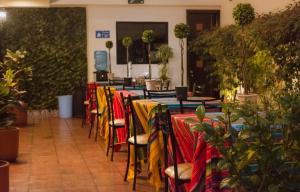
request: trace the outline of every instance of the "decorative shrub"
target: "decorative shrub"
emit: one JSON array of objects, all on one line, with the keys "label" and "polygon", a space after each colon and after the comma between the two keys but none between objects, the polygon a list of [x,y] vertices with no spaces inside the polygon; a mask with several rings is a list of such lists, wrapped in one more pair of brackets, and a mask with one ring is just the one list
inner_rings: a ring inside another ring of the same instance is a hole
[{"label": "decorative shrub", "polygon": [[144,31],[142,35],[142,41],[147,44],[148,44],[148,53],[149,69],[149,77],[151,80],[152,76],[151,63],[151,41],[152,43],[154,39],[153,30],[144,30]]},{"label": "decorative shrub", "polygon": [[234,8],[233,13],[233,17],[237,25],[244,26],[250,24],[255,18],[255,14],[254,9],[251,4],[247,3],[246,4],[242,4],[240,3]]},{"label": "decorative shrub", "polygon": [[53,109],[57,108],[57,95],[64,94],[72,94],[75,87],[79,87],[82,81],[86,81],[87,60],[86,51],[87,53],[86,40],[86,15],[85,8],[51,8],[47,9],[29,8],[24,9],[18,8],[8,8],[7,11],[10,19],[6,21],[3,26],[4,35],[3,42],[4,47],[14,50],[22,49],[27,51],[26,58],[20,63],[24,67],[32,67],[32,81],[25,84],[25,90],[28,90],[26,100],[32,109]]},{"label": "decorative shrub", "polygon": [[111,41],[106,41],[105,45],[106,47],[109,51],[109,72],[112,73],[111,64],[111,56],[110,51],[113,46],[113,42]]},{"label": "decorative shrub", "polygon": [[129,77],[129,48],[133,43],[133,42],[132,38],[127,36],[128,37],[124,37],[122,40],[122,43],[123,45],[126,49],[127,67],[127,77]]}]

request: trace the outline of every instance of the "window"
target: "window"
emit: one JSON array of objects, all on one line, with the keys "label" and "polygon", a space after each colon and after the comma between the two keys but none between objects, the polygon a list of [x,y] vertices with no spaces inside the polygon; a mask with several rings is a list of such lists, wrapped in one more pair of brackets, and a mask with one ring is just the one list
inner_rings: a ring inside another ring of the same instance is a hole
[{"label": "window", "polygon": [[[129,52],[130,56],[129,57],[133,64],[147,64],[148,60],[147,45],[143,43],[141,39],[143,31],[147,29],[150,29],[154,31],[154,40],[151,44],[151,52],[152,56],[161,44],[168,44],[168,22],[116,22],[117,38],[117,64],[126,64],[126,48],[122,44],[122,39],[127,36],[130,36],[133,40],[133,45],[129,48]],[[152,63],[158,63],[153,57]]]}]

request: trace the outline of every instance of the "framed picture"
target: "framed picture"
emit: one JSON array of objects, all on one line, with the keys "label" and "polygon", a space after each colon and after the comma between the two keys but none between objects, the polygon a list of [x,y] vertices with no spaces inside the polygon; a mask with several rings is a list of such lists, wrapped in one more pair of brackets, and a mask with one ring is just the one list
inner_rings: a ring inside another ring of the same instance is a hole
[{"label": "framed picture", "polygon": [[144,0],[128,0],[128,4],[144,4]]}]

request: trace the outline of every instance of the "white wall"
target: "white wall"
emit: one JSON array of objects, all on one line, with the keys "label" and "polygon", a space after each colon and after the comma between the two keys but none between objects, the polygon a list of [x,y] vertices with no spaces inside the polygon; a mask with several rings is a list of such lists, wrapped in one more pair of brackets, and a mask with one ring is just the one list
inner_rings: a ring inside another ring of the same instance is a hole
[{"label": "white wall", "polygon": [[[88,81],[94,81],[93,70],[94,72],[94,50],[106,50],[105,43],[108,40],[112,40],[114,44],[111,54],[112,56],[112,70],[116,76],[124,77],[126,74],[126,65],[116,65],[116,21],[154,21],[169,22],[169,46],[173,47],[174,54],[174,58],[170,60],[169,67],[170,76],[173,84],[178,85],[180,84],[180,51],[178,42],[173,33],[174,26],[178,23],[182,22],[186,22],[186,10],[191,9],[205,10],[214,9],[219,9],[221,13],[221,25],[224,26],[233,23],[232,12],[233,8],[237,3],[244,2],[250,2],[254,7],[256,12],[259,13],[267,12],[282,9],[294,0],[270,0],[266,1],[258,0],[235,0],[231,1],[223,0],[163,0],[145,0],[145,5],[127,5],[127,0],[114,0],[104,1],[85,0],[86,4],[89,2],[93,4],[87,6],[88,55]],[[137,76],[149,70],[147,64],[144,65],[138,64],[132,66],[133,70],[132,72],[133,76]],[[111,39],[95,39],[95,30],[110,30]],[[154,78],[158,76],[158,65],[153,65],[152,73]],[[79,0],[72,3],[77,2],[80,6],[83,2]],[[61,6],[63,1],[67,2],[69,0],[59,0]]]},{"label": "white wall", "polygon": [[49,7],[50,5],[50,0],[0,0],[0,7]]}]

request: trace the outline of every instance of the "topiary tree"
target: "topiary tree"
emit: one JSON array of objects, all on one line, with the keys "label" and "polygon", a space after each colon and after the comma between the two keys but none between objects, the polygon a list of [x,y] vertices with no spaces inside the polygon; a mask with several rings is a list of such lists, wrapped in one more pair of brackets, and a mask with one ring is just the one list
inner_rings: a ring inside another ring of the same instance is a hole
[{"label": "topiary tree", "polygon": [[109,73],[112,73],[111,66],[111,56],[110,51],[113,46],[113,42],[111,41],[106,41],[105,45],[108,50],[109,54]]},{"label": "topiary tree", "polygon": [[247,74],[248,68],[249,70],[249,65],[247,62],[248,57],[247,52],[246,50],[248,45],[247,44],[244,29],[245,26],[250,24],[255,19],[255,15],[254,8],[250,5],[252,4],[245,3],[247,4],[239,4],[234,8],[233,13],[233,17],[237,25],[241,26],[242,31],[241,36],[241,62],[239,66],[241,74],[238,74],[241,76],[240,80],[242,85],[244,89],[244,93],[247,94],[250,92],[251,84],[250,86],[251,80]]},{"label": "topiary tree", "polygon": [[168,44],[162,44],[158,49],[156,53],[156,57],[162,64],[162,66],[160,70],[160,80],[163,82],[168,80],[167,71],[168,73],[167,65],[169,61],[169,59],[173,57],[173,53],[172,48],[167,45]]},{"label": "topiary tree", "polygon": [[129,77],[129,63],[128,65],[129,61],[129,48],[132,44],[133,42],[131,37],[127,36],[128,37],[124,37],[122,40],[122,44],[126,49],[126,53],[127,69],[127,77]]},{"label": "topiary tree", "polygon": [[154,39],[153,32],[154,34],[153,30],[144,30],[143,34],[142,35],[142,41],[148,45],[148,53],[149,69],[149,77],[151,80],[152,75],[151,74],[151,41],[152,43]]},{"label": "topiary tree", "polygon": [[179,43],[181,50],[181,86],[185,85],[184,84],[184,67],[183,63],[184,47],[184,39],[187,38],[190,33],[190,28],[187,24],[181,23],[180,23],[176,25],[174,29],[174,33],[176,37],[177,38],[179,39]]}]

